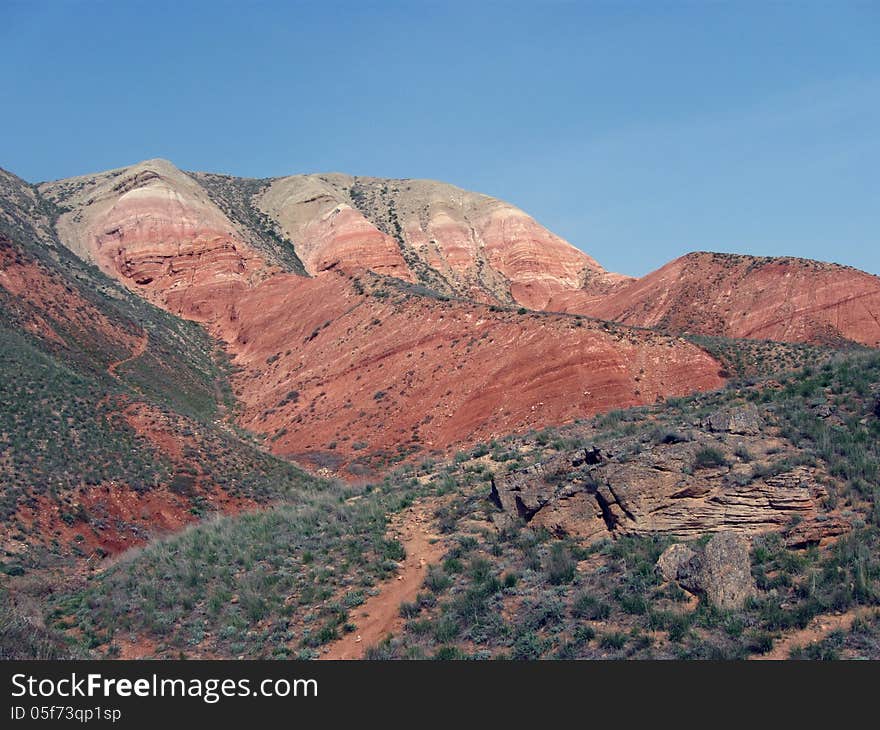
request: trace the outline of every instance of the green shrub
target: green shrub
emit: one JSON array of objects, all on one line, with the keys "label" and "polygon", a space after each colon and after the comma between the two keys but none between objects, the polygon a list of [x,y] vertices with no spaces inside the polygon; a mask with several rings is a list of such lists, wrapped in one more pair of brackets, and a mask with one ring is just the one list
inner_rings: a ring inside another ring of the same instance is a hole
[{"label": "green shrub", "polygon": [[627,643],[627,635],[619,632],[614,632],[601,635],[599,642],[602,648],[610,650],[621,650]]},{"label": "green shrub", "polygon": [[572,605],[571,612],[574,618],[592,620],[605,620],[610,616],[611,610],[610,606],[600,599],[586,592],[576,595]]},{"label": "green shrub", "polygon": [[552,547],[548,556],[546,566],[546,572],[547,578],[551,584],[556,585],[570,583],[574,578],[576,570],[576,562],[572,556],[571,552],[563,543],[556,543]]},{"label": "green shrub", "polygon": [[723,453],[720,449],[713,447],[702,447],[695,453],[693,465],[693,469],[700,469],[718,467],[727,465],[727,460]]}]

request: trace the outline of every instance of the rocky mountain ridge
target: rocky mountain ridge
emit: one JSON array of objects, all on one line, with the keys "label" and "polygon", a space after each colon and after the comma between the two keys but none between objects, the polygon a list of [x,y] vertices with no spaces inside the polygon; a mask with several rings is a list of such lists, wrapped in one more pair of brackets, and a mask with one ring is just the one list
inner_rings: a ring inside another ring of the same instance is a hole
[{"label": "rocky mountain ridge", "polygon": [[[432,180],[395,180],[334,174],[309,174],[259,180],[207,173],[185,173],[164,160],[149,160],[127,168],[38,185],[38,190],[64,210],[57,221],[60,238],[75,251],[156,301],[161,297],[187,317],[184,290],[192,287],[192,300],[215,296],[216,289],[248,285],[278,270],[313,276],[331,268],[366,269],[423,286],[439,294],[499,305],[521,305],[529,309],[575,313],[668,332],[816,343],[854,342],[874,347],[880,342],[880,278],[855,269],[803,259],[697,252],[682,257],[639,279],[605,271],[597,261],[546,229],[518,208],[493,198]],[[157,247],[161,240],[180,247],[171,254]]]},{"label": "rocky mountain ridge", "polygon": [[[505,203],[437,183],[326,176],[303,176],[265,181],[239,181],[222,176],[184,173],[165,161],[154,160],[107,173],[40,185],[43,196],[62,209],[56,228],[72,249],[135,292],[172,313],[204,324],[227,348],[238,370],[232,382],[243,409],[241,424],[268,437],[273,451],[333,469],[357,460],[358,470],[423,449],[442,452],[452,446],[513,430],[721,385],[718,362],[695,346],[675,338],[598,323],[577,316],[532,314],[524,308],[505,310],[498,302],[512,302],[517,291],[578,285],[584,269],[605,277],[598,264]],[[417,241],[434,236],[434,249]],[[450,224],[450,211],[460,214],[459,224]]]}]

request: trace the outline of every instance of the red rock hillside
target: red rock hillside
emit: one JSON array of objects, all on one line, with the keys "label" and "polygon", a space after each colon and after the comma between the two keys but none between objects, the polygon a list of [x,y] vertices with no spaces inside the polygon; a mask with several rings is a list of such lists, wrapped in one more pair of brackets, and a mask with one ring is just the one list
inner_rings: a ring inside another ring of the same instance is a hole
[{"label": "red rock hillside", "polygon": [[556,293],[579,290],[586,280],[622,278],[608,273],[593,259],[545,228],[524,212],[500,200],[430,180],[392,180],[331,174],[290,176],[273,181],[255,201],[295,243],[307,269],[313,274],[333,264],[361,267],[426,284],[443,293],[460,295],[479,300],[506,303],[518,302],[534,309],[543,309]]},{"label": "red rock hillside", "polygon": [[369,273],[332,270],[308,281],[280,275],[259,285],[237,301],[235,322],[217,323],[244,371],[236,381],[236,394],[244,404],[242,426],[272,435],[273,451],[334,467],[352,460],[373,462],[416,450],[445,451],[450,445],[483,441],[512,432],[559,423],[622,406],[650,403],[662,398],[721,386],[718,363],[703,351],[682,341],[653,333],[568,316],[494,311],[486,305],[461,301],[441,302],[413,294]]},{"label": "red rock hillside", "polygon": [[642,278],[621,286],[609,293],[596,294],[587,291],[559,296],[547,306],[561,311],[578,312],[635,326],[650,327],[676,333],[687,332],[710,335],[795,342],[830,343],[846,340],[874,347],[880,345],[880,278],[852,268],[798,258],[767,258],[702,252],[687,255]]},{"label": "red rock hillside", "polygon": [[[363,227],[363,236],[348,224],[357,220],[352,210],[340,208],[335,215],[346,217],[344,234],[297,248],[306,266],[318,273],[313,279],[285,272],[265,259],[242,224],[224,211],[193,178],[163,161],[150,161],[134,167],[42,186],[45,194],[68,209],[57,225],[63,241],[133,290],[174,313],[205,323],[213,334],[225,341],[239,368],[233,384],[244,407],[241,424],[270,436],[274,452],[303,455],[337,466],[358,457],[415,448],[438,451],[513,431],[544,426],[609,409],[720,386],[719,364],[700,349],[677,339],[558,315],[518,314],[485,305],[425,296],[423,288],[403,286],[420,268],[405,245],[396,249],[409,268],[403,269],[388,241],[399,239]],[[473,250],[506,267],[498,280],[514,280],[513,291],[545,291],[566,277],[567,285],[578,284],[578,266],[603,275],[590,260],[557,238],[549,249],[541,243],[537,225],[526,216],[491,204],[470,213],[483,237]],[[440,250],[450,271],[467,258],[456,254],[456,235],[451,234]],[[352,262],[362,258],[379,271],[399,275],[396,280],[382,280]],[[479,290],[493,274],[470,282]],[[264,203],[272,186],[255,196]],[[325,220],[315,230],[335,230]],[[442,226],[426,228],[438,237]],[[565,251],[570,259],[546,252]],[[337,246],[335,258],[326,240]]]},{"label": "red rock hillside", "polygon": [[247,235],[216,206],[197,182],[164,160],[151,160],[128,168],[44,185],[42,192],[72,210],[60,217],[57,225],[60,239],[75,252],[147,299],[177,314],[199,319],[213,316],[221,302],[229,302],[250,285],[277,269],[269,266],[247,242]]}]

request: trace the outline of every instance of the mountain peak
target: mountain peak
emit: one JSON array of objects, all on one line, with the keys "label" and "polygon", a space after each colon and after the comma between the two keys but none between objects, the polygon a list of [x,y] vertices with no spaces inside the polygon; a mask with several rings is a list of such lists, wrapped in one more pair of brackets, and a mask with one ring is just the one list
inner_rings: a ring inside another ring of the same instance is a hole
[{"label": "mountain peak", "polygon": [[307,269],[313,274],[334,264],[360,265],[417,282],[447,294],[463,295],[486,301],[519,302],[541,308],[555,290],[579,289],[586,271],[604,271],[596,261],[545,228],[523,211],[503,201],[445,183],[421,179],[389,179],[332,173],[290,176],[273,180],[256,202],[296,244]]},{"label": "mountain peak", "polygon": [[[598,262],[539,224],[527,213],[506,202],[446,183],[423,179],[393,179],[333,173],[314,173],[259,180],[181,170],[168,160],[156,157],[122,168],[42,184],[39,189],[47,198],[70,211],[58,223],[69,246],[110,273],[114,263],[102,259],[101,247],[107,248],[107,234],[134,224],[152,226],[147,256],[155,258],[163,233],[182,225],[195,240],[225,235],[240,251],[252,248],[270,264],[314,275],[334,266],[368,269],[428,287],[444,295],[468,297],[480,301],[543,308],[560,292],[579,290],[588,277],[606,273]],[[124,248],[127,252],[137,245],[130,231]],[[167,234],[167,241],[178,240],[180,233]],[[118,225],[126,217],[131,224]]]}]

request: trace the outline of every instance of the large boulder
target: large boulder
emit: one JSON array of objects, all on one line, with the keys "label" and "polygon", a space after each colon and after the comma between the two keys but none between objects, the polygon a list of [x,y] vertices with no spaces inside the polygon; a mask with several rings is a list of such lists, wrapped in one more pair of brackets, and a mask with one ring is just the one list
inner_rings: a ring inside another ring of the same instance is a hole
[{"label": "large boulder", "polygon": [[713,536],[706,545],[702,562],[702,581],[706,596],[710,603],[723,610],[727,610],[740,608],[746,600],[756,594],[755,582],[751,573],[750,544],[748,538],[731,532],[721,532]]},{"label": "large boulder", "polygon": [[657,562],[657,567],[661,575],[668,581],[678,582],[679,578],[679,572],[684,570],[689,563],[698,557],[696,552],[686,545],[680,543],[676,543],[668,547],[660,556]]},{"label": "large boulder", "polygon": [[703,424],[705,428],[715,432],[726,432],[734,434],[747,435],[759,434],[763,421],[757,407],[753,404],[747,404],[740,407],[716,411],[707,417]]},{"label": "large boulder", "polygon": [[756,594],[755,582],[751,574],[751,565],[748,539],[732,532],[722,532],[714,535],[699,553],[682,544],[672,545],[663,552],[658,560],[657,568],[666,580],[674,581],[690,592],[704,596],[709,603],[722,610],[730,610],[740,608],[748,598]]}]

